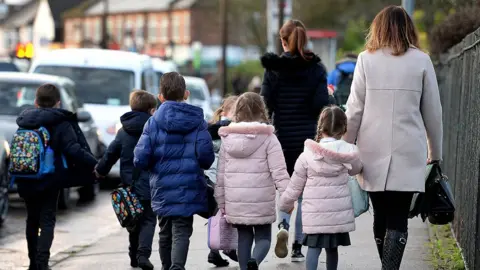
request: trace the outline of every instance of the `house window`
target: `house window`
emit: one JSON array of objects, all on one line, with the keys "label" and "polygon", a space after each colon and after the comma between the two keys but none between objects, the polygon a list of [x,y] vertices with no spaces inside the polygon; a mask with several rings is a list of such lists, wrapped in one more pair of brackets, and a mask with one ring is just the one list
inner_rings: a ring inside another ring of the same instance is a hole
[{"label": "house window", "polygon": [[165,15],[161,17],[161,24],[160,26],[161,32],[160,34],[161,40],[163,43],[167,43],[169,39],[168,34],[169,36],[168,31],[169,33],[168,26],[169,28],[168,16]]},{"label": "house window", "polygon": [[100,42],[102,39],[102,27],[100,19],[96,18],[98,19],[95,19],[94,39],[93,41],[95,41]]},{"label": "house window", "polygon": [[123,42],[123,22],[121,17],[119,15],[116,19],[116,38],[118,43],[122,44]]},{"label": "house window", "polygon": [[142,39],[144,36],[144,16],[142,15],[137,15],[136,22],[136,26],[135,33],[136,37]]},{"label": "house window", "polygon": [[172,35],[172,39],[176,42],[178,42],[180,38],[180,29],[181,25],[180,22],[180,18],[179,14],[173,14],[172,23],[172,31],[173,31]]},{"label": "house window", "polygon": [[190,28],[191,27],[190,20],[190,13],[188,12],[186,12],[184,16],[184,37],[183,37],[185,42],[188,43],[189,43],[191,39]]},{"label": "house window", "polygon": [[149,19],[148,28],[149,26],[148,35],[149,42],[156,42],[157,40],[157,23],[156,16],[150,16]]},{"label": "house window", "polygon": [[113,32],[114,21],[112,17],[109,17],[107,21],[107,32],[110,37],[114,31]]},{"label": "house window", "polygon": [[128,18],[126,22],[125,29],[125,34],[128,35],[132,34],[132,33],[134,26],[132,20]]},{"label": "house window", "polygon": [[92,39],[91,22],[93,22],[89,19],[88,19],[85,21],[84,28],[85,39]]}]

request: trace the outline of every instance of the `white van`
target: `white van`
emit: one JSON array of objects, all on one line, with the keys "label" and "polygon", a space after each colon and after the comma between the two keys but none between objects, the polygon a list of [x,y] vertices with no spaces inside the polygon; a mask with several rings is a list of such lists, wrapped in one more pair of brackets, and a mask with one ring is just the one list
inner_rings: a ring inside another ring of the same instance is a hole
[{"label": "white van", "polygon": [[165,73],[172,72],[178,72],[178,69],[175,63],[171,61],[165,61],[161,59],[157,58],[152,58],[152,59],[153,68],[157,76],[160,81],[160,77]]},{"label": "white van", "polygon": [[[30,68],[30,73],[40,73],[67,77],[74,81],[76,86],[76,95],[82,107],[91,114],[101,134],[102,142],[107,146],[112,142],[118,130],[121,126],[119,119],[122,114],[129,111],[129,94],[134,89],[144,89],[156,95],[158,94],[158,79],[154,71],[150,56],[125,51],[94,49],[61,49],[51,51],[35,59]],[[116,165],[112,170],[113,175],[119,175],[119,169]]]}]

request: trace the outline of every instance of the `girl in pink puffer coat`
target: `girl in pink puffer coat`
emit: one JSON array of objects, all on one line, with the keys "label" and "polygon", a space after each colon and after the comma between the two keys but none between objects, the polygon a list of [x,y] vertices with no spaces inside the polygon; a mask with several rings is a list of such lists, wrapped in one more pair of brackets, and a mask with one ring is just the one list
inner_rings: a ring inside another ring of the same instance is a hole
[{"label": "girl in pink puffer coat", "polygon": [[334,106],[325,108],[321,113],[318,125],[316,140],[307,140],[303,152],[296,161],[294,173],[286,190],[280,198],[280,211],[291,211],[299,196],[303,193],[302,212],[302,219],[304,236],[303,245],[308,246],[306,265],[307,270],[316,270],[318,266],[318,259],[322,249],[326,248],[327,258],[327,270],[336,270],[338,265],[338,246],[350,246],[349,232],[356,230],[351,194],[348,185],[348,176],[360,173],[362,166],[359,156],[357,147],[340,139],[345,134],[347,127],[347,119],[345,113],[338,107]]},{"label": "girl in pink puffer coat", "polygon": [[[250,91],[240,96],[235,104],[234,123],[220,129],[219,134],[222,140],[218,165],[217,180],[215,188],[215,196],[219,208],[225,215],[226,219],[229,223],[234,224],[238,231],[238,257],[241,270],[250,269],[256,269],[266,256],[270,248],[271,240],[271,224],[276,221],[276,190],[283,193],[289,181],[289,177],[280,143],[275,135],[273,126],[267,124],[268,120],[265,105],[261,96]],[[252,254],[252,246],[255,238],[255,247]]]}]

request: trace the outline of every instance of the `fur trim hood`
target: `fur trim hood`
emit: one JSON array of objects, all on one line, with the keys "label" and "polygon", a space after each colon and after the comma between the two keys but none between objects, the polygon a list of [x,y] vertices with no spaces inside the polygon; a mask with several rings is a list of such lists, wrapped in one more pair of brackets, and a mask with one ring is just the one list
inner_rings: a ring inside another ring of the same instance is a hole
[{"label": "fur trim hood", "polygon": [[260,148],[260,147],[274,131],[274,127],[270,125],[255,122],[251,123],[242,122],[244,123],[233,123],[228,126],[219,129],[219,134],[222,138],[222,145],[226,151],[232,156],[238,158],[245,158],[251,155]]},{"label": "fur trim hood", "polygon": [[274,131],[274,127],[271,125],[264,124],[256,122],[249,123],[245,122],[241,122],[239,123],[232,123],[228,126],[221,127],[219,130],[219,135],[223,137],[225,137],[229,135],[230,134],[250,134],[248,135],[264,134],[271,135]]},{"label": "fur trim hood", "polygon": [[312,53],[307,52],[306,54],[312,56],[312,60],[308,61],[304,60],[302,57],[294,55],[293,56],[288,53],[285,53],[280,56],[274,53],[267,53],[260,58],[263,67],[268,70],[274,70],[278,71],[283,70],[302,70],[307,69],[314,65],[318,65],[321,64],[321,59],[316,55]]},{"label": "fur trim hood", "polygon": [[359,158],[358,151],[346,152],[341,152],[330,149],[324,147],[320,144],[308,138],[305,142],[305,148],[312,153],[315,160],[319,160],[326,159],[339,163],[349,163]]}]

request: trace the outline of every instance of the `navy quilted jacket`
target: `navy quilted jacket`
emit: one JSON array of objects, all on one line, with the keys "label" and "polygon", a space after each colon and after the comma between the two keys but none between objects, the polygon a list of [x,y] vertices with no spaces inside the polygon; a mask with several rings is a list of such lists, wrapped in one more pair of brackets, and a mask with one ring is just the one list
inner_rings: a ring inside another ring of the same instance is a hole
[{"label": "navy quilted jacket", "polygon": [[152,208],[158,216],[181,216],[185,217],[207,211],[207,188],[203,170],[209,169],[214,160],[212,140],[207,128],[207,124],[204,118],[202,109],[182,102],[165,101],[147,122],[144,128],[143,133],[134,151],[134,166],[150,171],[150,181]]}]

